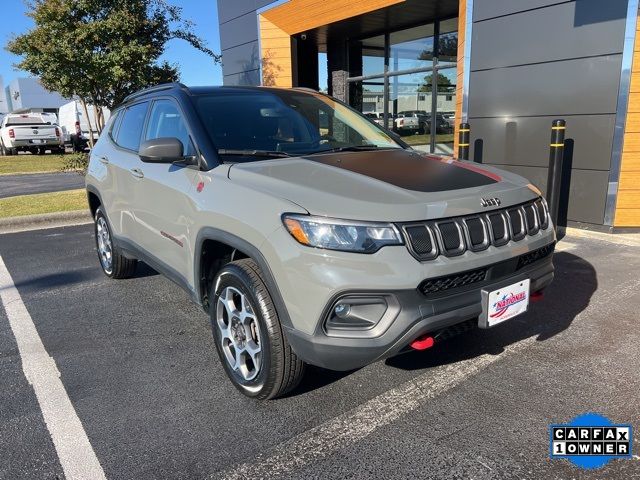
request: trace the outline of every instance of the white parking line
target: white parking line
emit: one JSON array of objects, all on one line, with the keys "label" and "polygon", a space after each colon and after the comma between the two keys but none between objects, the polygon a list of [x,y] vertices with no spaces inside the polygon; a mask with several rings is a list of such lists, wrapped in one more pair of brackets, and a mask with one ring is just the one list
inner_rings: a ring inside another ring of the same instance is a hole
[{"label": "white parking line", "polygon": [[47,353],[31,318],[0,255],[0,298],[16,340],[25,376],[34,389],[46,425],[50,434],[65,476],[68,480],[81,479],[101,480],[106,477],[74,408],[60,379],[60,374],[54,360]]}]

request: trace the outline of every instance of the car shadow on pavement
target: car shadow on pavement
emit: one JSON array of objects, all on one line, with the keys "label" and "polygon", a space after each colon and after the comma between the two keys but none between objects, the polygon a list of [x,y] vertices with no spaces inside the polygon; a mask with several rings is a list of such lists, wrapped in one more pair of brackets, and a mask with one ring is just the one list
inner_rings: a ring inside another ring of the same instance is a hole
[{"label": "car shadow on pavement", "polygon": [[[26,278],[15,282],[15,286],[20,289],[25,288],[33,290],[44,290],[73,285],[101,278],[106,278],[101,271],[100,267],[97,263],[95,268],[89,267]],[[149,266],[142,262],[139,262],[135,274],[132,278],[143,278],[158,275],[158,273]]]},{"label": "car shadow on pavement", "polygon": [[582,258],[567,252],[560,252],[554,255],[555,277],[553,283],[546,289],[543,300],[531,305],[528,313],[490,329],[475,329],[436,345],[427,351],[406,353],[386,360],[386,364],[393,367],[408,370],[417,370],[449,364],[486,354],[501,355],[507,346],[533,336],[539,341],[545,341],[568,329],[574,320],[589,304],[598,286],[597,275],[594,267],[589,262]]}]

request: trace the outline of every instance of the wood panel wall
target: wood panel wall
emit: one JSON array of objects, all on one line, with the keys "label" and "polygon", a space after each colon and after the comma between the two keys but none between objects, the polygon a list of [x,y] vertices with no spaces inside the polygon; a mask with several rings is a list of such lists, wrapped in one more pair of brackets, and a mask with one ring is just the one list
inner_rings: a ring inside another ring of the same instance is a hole
[{"label": "wood panel wall", "polygon": [[283,87],[292,87],[292,60],[291,41],[290,34],[285,31],[261,14],[259,15],[262,80],[263,85]]},{"label": "wood panel wall", "polygon": [[406,0],[291,0],[262,13],[263,16],[291,35],[302,32],[324,25],[393,5]]},{"label": "wood panel wall", "polygon": [[458,33],[457,62],[456,100],[455,119],[454,142],[454,151],[453,156],[457,158],[458,154],[459,125],[462,121],[463,90],[464,76],[464,62],[465,44],[466,22],[467,4],[466,0],[459,0]]},{"label": "wood panel wall", "polygon": [[625,128],[621,168],[614,223],[615,227],[640,227],[640,20],[637,25],[631,76],[630,93]]}]

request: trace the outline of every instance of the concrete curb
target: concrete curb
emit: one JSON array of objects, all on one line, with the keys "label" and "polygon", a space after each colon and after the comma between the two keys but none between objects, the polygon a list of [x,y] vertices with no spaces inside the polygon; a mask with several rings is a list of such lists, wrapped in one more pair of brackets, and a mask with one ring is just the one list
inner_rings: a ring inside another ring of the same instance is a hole
[{"label": "concrete curb", "polygon": [[0,219],[0,234],[5,233],[11,233],[15,232],[75,225],[84,224],[92,222],[92,218],[89,210],[81,210],[77,211],[57,212],[51,213],[4,218]]}]

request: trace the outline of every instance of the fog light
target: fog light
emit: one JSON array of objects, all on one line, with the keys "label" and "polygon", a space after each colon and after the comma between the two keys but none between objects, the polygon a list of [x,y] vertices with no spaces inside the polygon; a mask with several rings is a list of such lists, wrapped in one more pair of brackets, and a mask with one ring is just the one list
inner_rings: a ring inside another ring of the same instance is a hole
[{"label": "fog light", "polygon": [[337,316],[342,319],[348,318],[351,307],[349,304],[341,303],[336,305],[334,311],[336,315]]}]

